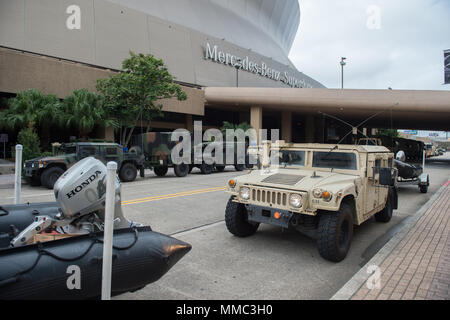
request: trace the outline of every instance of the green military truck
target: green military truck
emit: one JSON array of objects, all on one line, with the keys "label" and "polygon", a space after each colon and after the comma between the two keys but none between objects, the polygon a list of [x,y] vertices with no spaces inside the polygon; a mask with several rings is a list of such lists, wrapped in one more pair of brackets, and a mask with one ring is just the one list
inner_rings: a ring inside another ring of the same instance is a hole
[{"label": "green military truck", "polygon": [[[244,143],[243,153],[244,159],[238,159],[237,153],[238,147],[238,142],[203,142],[198,145],[191,144],[191,154],[189,163],[174,164],[171,157],[172,149],[176,146],[177,142],[172,140],[172,133],[168,132],[151,132],[133,136],[131,145],[134,146],[129,150],[144,154],[145,158],[144,163],[144,168],[153,169],[157,176],[164,176],[168,173],[168,168],[173,167],[176,176],[181,177],[185,177],[191,172],[193,168],[199,168],[202,174],[210,174],[215,170],[222,172],[227,165],[233,165],[237,171],[242,171],[253,166],[249,165],[249,159],[246,154],[248,145]],[[218,144],[217,148],[223,149],[223,161],[217,163],[211,158],[215,157],[214,149],[210,155],[205,152],[205,148],[212,144]],[[232,163],[227,162],[226,155],[228,151],[234,154]],[[196,147],[202,150],[201,157],[197,158],[195,151]],[[206,161],[209,157],[210,161]]]},{"label": "green military truck", "polygon": [[175,147],[176,142],[171,140],[171,132],[149,132],[142,134],[133,136],[130,151],[134,151],[138,154],[144,154],[144,168],[153,169],[156,175],[161,177],[166,175],[169,167],[173,167],[177,177],[186,177],[190,171],[189,163],[175,164],[173,163],[171,157],[171,150]]},{"label": "green military truck", "polygon": [[136,152],[132,152],[124,153],[122,145],[112,143],[76,142],[78,143],[53,144],[53,156],[43,157],[32,159],[25,162],[24,167],[24,174],[25,178],[30,185],[35,186],[41,185],[51,189],[60,176],[69,168],[78,161],[87,157],[94,157],[105,163],[112,161],[118,162],[118,171],[121,181],[128,182],[136,180],[138,169],[142,176],[144,171],[143,162],[143,155]]}]

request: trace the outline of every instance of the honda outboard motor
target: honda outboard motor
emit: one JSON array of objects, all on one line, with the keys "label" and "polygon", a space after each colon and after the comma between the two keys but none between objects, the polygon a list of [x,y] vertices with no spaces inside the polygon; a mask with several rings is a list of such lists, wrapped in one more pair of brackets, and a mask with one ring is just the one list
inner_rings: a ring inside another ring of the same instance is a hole
[{"label": "honda outboard motor", "polygon": [[[103,231],[104,226],[105,208],[106,182],[106,176],[107,170],[105,165],[100,161],[92,157],[81,160],[64,173],[56,182],[54,188],[55,197],[58,205],[61,210],[58,214],[51,216],[44,215],[36,216],[34,221],[10,242],[13,247],[26,244],[33,236],[43,230],[52,228],[61,233],[78,234],[90,233],[99,231]],[[138,226],[124,218],[121,206],[121,187],[120,182],[116,175],[115,194],[115,205],[114,228],[118,229]]]}]

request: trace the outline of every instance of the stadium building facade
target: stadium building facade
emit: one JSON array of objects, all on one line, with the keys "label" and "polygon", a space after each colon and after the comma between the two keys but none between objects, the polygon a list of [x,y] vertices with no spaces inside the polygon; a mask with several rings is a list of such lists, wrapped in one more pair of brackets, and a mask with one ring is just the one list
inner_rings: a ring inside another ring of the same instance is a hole
[{"label": "stadium building facade", "polygon": [[[14,0],[0,0],[0,92],[7,97],[26,89],[33,88],[64,98],[75,89],[86,88],[94,91],[96,81],[120,70],[122,61],[129,56],[129,52],[150,54],[163,59],[169,70],[188,94],[188,101],[163,101],[165,118],[152,124],[153,130],[165,130],[183,127],[192,129],[193,120],[202,120],[206,127],[220,127],[224,121],[237,123],[250,120],[250,110],[209,106],[205,101],[204,87],[317,88],[324,88],[319,82],[297,70],[288,57],[292,44],[300,23],[300,8],[298,0],[240,0],[230,1],[208,0]],[[268,114],[263,119],[268,129],[282,127],[282,114]],[[111,139],[111,131],[106,134]]]}]

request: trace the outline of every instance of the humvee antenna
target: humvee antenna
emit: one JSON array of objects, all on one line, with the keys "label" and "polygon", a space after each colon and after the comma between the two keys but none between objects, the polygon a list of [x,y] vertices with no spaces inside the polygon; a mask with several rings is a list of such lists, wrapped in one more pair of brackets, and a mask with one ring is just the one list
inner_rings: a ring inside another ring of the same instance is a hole
[{"label": "humvee antenna", "polygon": [[337,144],[333,149],[333,150],[351,133],[352,133],[356,127],[357,131],[367,138],[369,138],[368,136],[358,129],[358,128],[366,123],[373,118],[389,110],[391,111],[391,121],[392,119],[392,109],[393,107],[398,105],[400,103],[396,103],[388,108],[377,113],[369,117],[362,122],[356,126],[354,126],[351,124],[335,116],[319,111],[318,112],[318,113],[328,117],[332,118],[341,122],[351,127],[353,129],[345,135]]},{"label": "humvee antenna", "polygon": [[348,137],[353,131],[356,128],[357,131],[367,138],[370,139],[367,135],[360,131],[358,128],[366,123],[373,118],[389,110],[391,110],[391,120],[392,118],[392,108],[400,103],[396,103],[385,110],[383,110],[369,117],[362,122],[356,126],[354,126],[347,122],[339,118],[320,111],[318,111],[318,113],[328,117],[332,118],[341,122],[351,127],[352,129],[328,152],[324,157],[324,158],[328,157],[329,154],[336,149],[337,149],[338,145]]}]

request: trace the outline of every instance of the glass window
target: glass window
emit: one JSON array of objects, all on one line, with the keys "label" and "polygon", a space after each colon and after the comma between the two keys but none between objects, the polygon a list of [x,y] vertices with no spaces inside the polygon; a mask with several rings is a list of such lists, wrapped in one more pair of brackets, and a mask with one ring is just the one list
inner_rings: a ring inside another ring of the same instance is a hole
[{"label": "glass window", "polygon": [[106,149],[106,155],[117,155],[118,153],[118,149],[115,147],[109,147],[107,148]]},{"label": "glass window", "polygon": [[96,155],[97,153],[97,148],[92,146],[83,146],[81,147],[80,148],[80,154],[81,158],[83,158]]},{"label": "glass window", "polygon": [[[72,146],[68,147],[64,147],[63,152],[63,153],[68,154],[75,154],[76,152],[76,146]],[[61,152],[58,152],[58,154],[61,154]]]},{"label": "glass window", "polygon": [[355,153],[333,152],[313,152],[313,167],[322,168],[330,168],[339,169],[356,170],[357,168],[357,159]]},{"label": "glass window", "polygon": [[305,151],[296,151],[284,150],[280,150],[279,153],[279,162],[280,166],[304,166],[305,164]]}]

